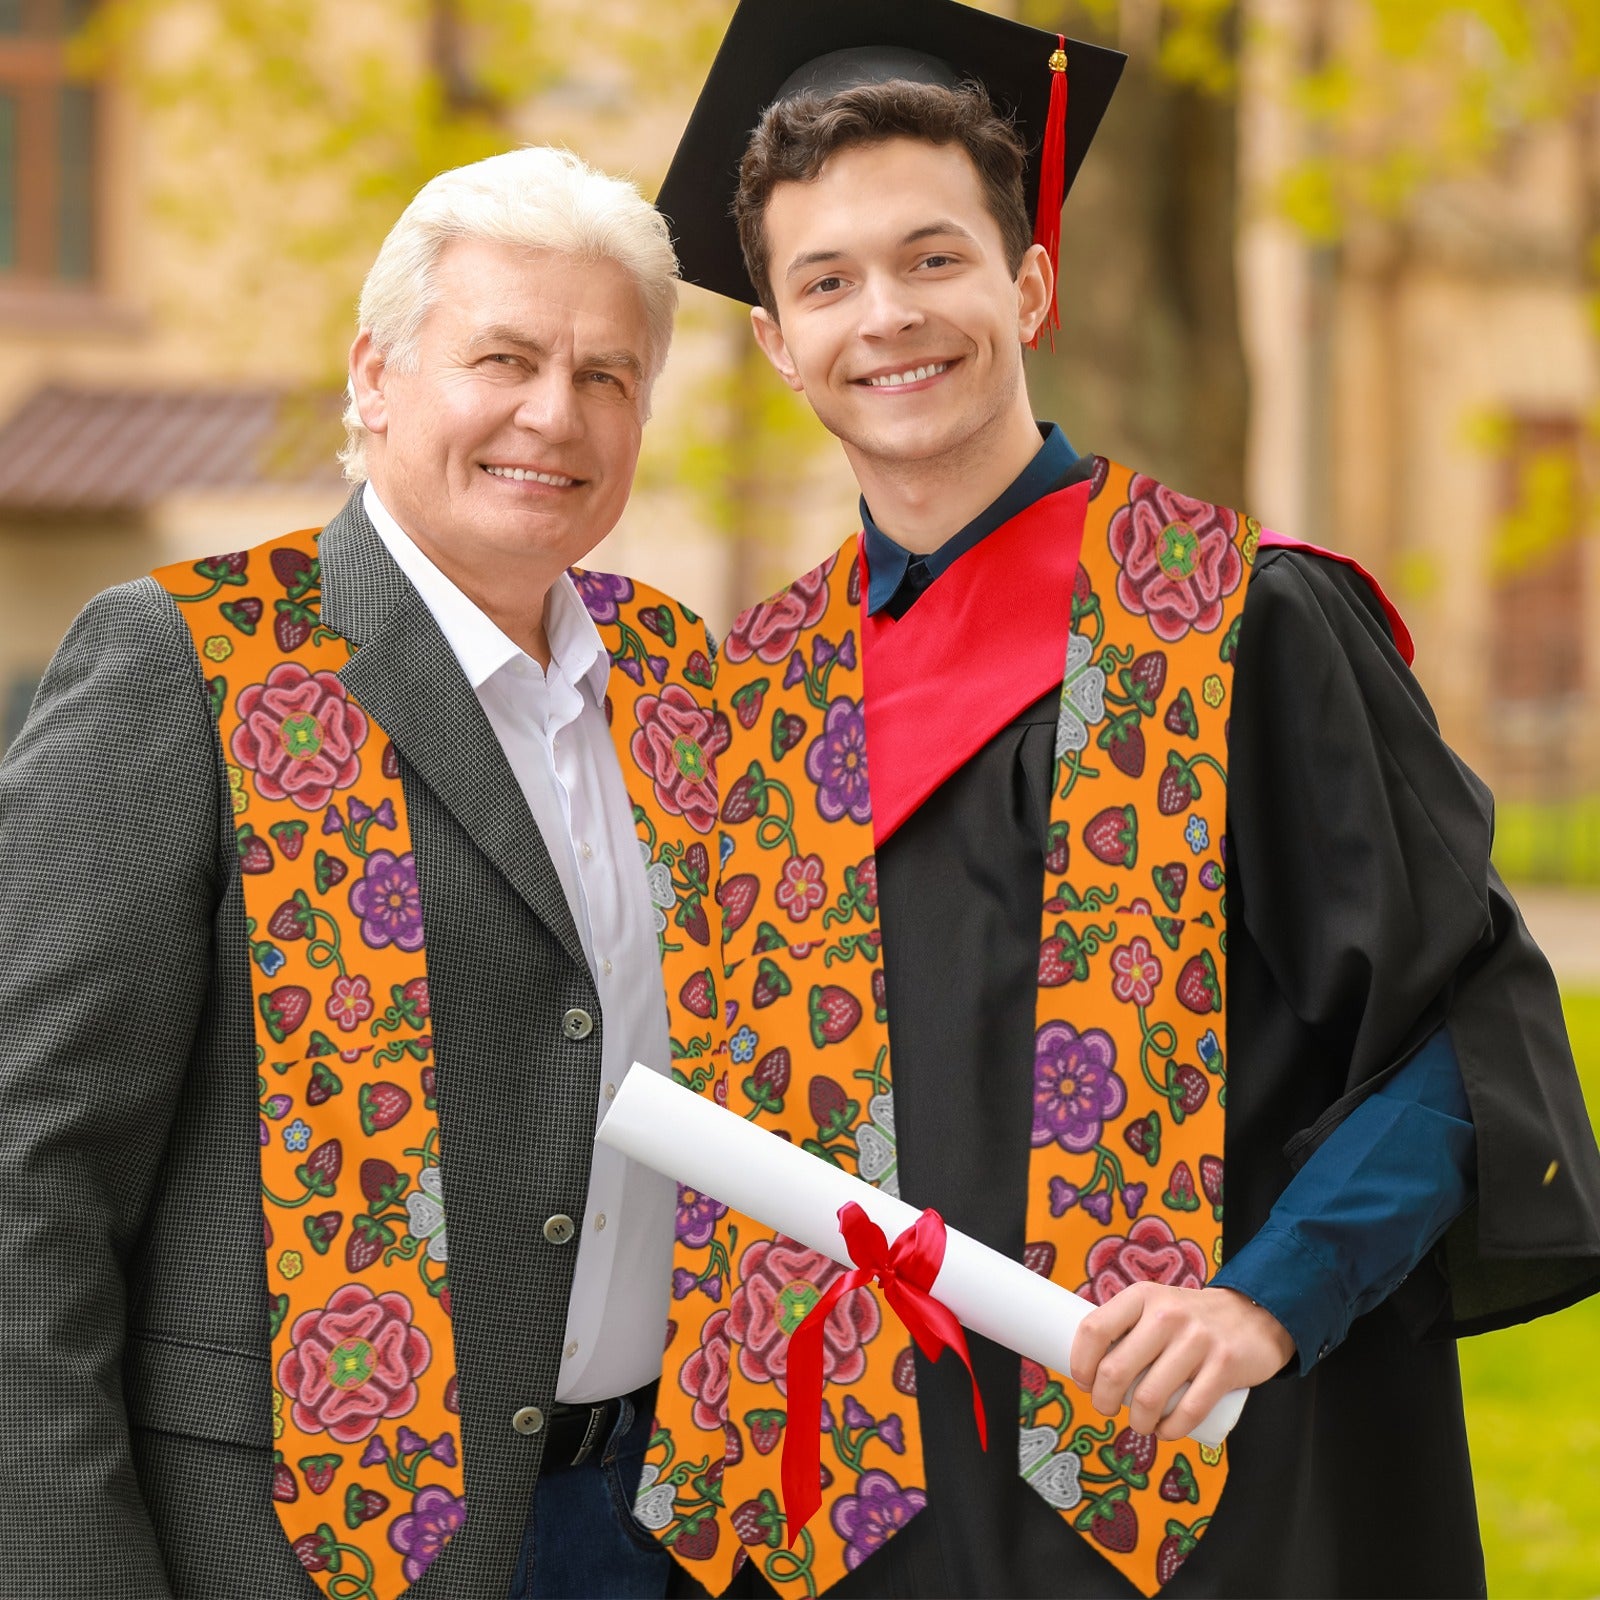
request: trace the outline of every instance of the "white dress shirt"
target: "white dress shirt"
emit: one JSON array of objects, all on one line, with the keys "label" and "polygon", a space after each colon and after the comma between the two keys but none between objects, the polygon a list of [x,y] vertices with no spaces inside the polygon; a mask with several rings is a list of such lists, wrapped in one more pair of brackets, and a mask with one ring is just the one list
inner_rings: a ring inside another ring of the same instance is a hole
[{"label": "white dress shirt", "polygon": [[[602,1094],[594,1109],[596,1126],[629,1065],[638,1060],[668,1071],[669,1037],[653,910],[630,800],[603,709],[611,661],[571,579],[565,573],[548,593],[544,621],[552,662],[543,670],[435,565],[395,522],[368,482],[362,504],[390,553],[425,602],[484,708],[554,864],[598,990],[603,1019]],[[672,1182],[601,1146],[596,1146],[563,1344],[557,1398],[572,1403],[629,1393],[660,1373],[673,1240],[676,1188]],[[508,1219],[508,1225],[541,1228],[544,1218]]]}]

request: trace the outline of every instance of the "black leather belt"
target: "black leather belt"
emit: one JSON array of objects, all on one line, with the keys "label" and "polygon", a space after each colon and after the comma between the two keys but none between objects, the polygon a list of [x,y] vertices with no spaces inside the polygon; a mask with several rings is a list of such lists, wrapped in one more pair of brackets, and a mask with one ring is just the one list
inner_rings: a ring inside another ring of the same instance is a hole
[{"label": "black leather belt", "polygon": [[[580,1465],[601,1451],[612,1434],[621,1415],[623,1397],[615,1397],[598,1402],[579,1404],[555,1403],[547,1418],[546,1437],[541,1470],[547,1471]],[[658,1384],[654,1381],[626,1397],[633,1404],[635,1412],[648,1411],[653,1414]]]}]

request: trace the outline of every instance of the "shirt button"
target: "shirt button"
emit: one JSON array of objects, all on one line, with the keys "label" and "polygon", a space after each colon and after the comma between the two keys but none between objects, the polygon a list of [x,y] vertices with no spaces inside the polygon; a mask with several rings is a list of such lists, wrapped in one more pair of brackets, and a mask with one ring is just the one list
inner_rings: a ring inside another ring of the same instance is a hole
[{"label": "shirt button", "polygon": [[588,859],[592,858],[594,852],[591,844],[586,841],[582,843],[581,852],[584,858]]},{"label": "shirt button", "polygon": [[607,1225],[607,1217],[605,1213],[599,1213],[595,1219],[594,1226],[597,1231],[603,1231]]},{"label": "shirt button", "polygon": [[545,1423],[545,1416],[541,1408],[534,1406],[526,1406],[514,1412],[511,1421],[514,1430],[523,1435],[535,1435],[541,1431]]},{"label": "shirt button", "polygon": [[575,1225],[570,1217],[564,1214],[557,1214],[547,1219],[542,1230],[547,1241],[553,1245],[564,1245],[572,1240],[575,1234]]},{"label": "shirt button", "polygon": [[614,969],[613,964],[608,958],[602,961],[602,970],[604,975],[611,975]]},{"label": "shirt button", "polygon": [[593,1030],[593,1019],[587,1011],[575,1007],[565,1012],[562,1019],[562,1032],[568,1040],[578,1041],[585,1039]]},{"label": "shirt button", "polygon": [[569,1360],[575,1357],[579,1349],[579,1345],[577,1341],[571,1341],[566,1346],[564,1352],[565,1358]]},{"label": "shirt button", "polygon": [[608,1102],[614,1100],[617,1093],[617,1088],[615,1084],[607,1083],[604,1087],[604,1097]]}]

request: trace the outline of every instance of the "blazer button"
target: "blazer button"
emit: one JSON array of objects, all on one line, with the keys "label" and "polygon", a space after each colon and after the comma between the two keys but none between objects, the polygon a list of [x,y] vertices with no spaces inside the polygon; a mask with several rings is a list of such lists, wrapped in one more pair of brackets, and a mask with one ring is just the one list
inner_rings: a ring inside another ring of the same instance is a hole
[{"label": "blazer button", "polygon": [[572,1219],[564,1214],[556,1214],[548,1219],[543,1227],[543,1233],[548,1242],[556,1246],[564,1245],[572,1240],[575,1235],[575,1225]]},{"label": "blazer button", "polygon": [[593,1031],[593,1020],[588,1012],[580,1008],[573,1008],[566,1011],[562,1019],[562,1030],[565,1037],[570,1040],[577,1041],[584,1039]]},{"label": "blazer button", "polygon": [[511,1423],[515,1431],[521,1434],[530,1436],[539,1433],[545,1425],[545,1415],[540,1407],[530,1405],[519,1409],[513,1415]]}]

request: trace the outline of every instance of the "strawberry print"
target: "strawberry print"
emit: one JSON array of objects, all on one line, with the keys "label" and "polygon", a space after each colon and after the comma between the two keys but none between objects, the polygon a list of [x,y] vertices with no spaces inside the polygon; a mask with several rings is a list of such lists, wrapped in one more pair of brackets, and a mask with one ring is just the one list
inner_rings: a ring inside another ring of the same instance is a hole
[{"label": "strawberry print", "polygon": [[1120,807],[1109,807],[1097,813],[1083,829],[1083,843],[1097,860],[1109,866],[1133,866],[1137,858],[1138,819],[1132,804]]},{"label": "strawberry print", "polygon": [[1191,958],[1184,964],[1177,981],[1177,997],[1182,1005],[1192,1012],[1204,1014],[1221,1009],[1221,994],[1215,959],[1208,950]]},{"label": "strawberry print", "polygon": [[847,1038],[861,1020],[863,1007],[848,990],[836,985],[813,987],[809,1002],[812,1040],[815,1045],[836,1044]]},{"label": "strawberry print", "polygon": [[703,1019],[709,1019],[715,1012],[715,996],[709,970],[702,970],[691,975],[679,990],[679,1002],[691,1015]]}]

